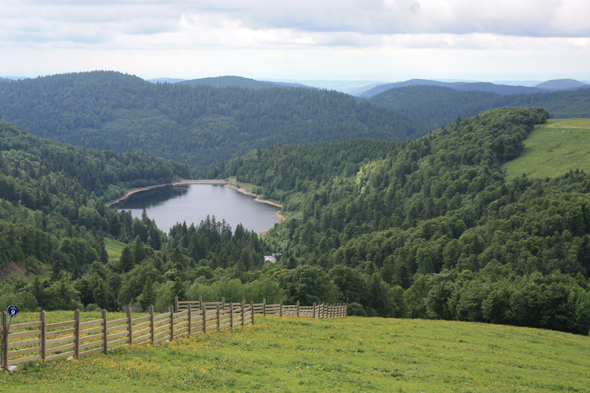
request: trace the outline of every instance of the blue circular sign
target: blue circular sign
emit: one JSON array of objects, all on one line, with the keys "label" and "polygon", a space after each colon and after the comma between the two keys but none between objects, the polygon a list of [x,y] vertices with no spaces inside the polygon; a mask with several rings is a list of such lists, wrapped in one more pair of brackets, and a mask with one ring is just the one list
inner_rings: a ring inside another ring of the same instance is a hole
[{"label": "blue circular sign", "polygon": [[18,314],[19,310],[17,306],[16,305],[12,305],[7,308],[7,312],[10,317],[16,317]]}]

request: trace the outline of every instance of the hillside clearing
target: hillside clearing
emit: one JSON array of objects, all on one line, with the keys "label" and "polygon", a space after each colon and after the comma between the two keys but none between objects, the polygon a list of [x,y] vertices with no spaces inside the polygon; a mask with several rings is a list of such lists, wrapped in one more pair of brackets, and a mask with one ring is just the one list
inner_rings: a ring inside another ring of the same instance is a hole
[{"label": "hillside clearing", "polygon": [[259,318],[253,328],[176,340],[159,346],[132,347],[105,355],[92,355],[80,361],[58,361],[43,365],[30,364],[23,367],[24,373],[15,375],[1,374],[0,382],[13,392],[50,391],[123,391],[127,392],[169,390],[286,391],[368,391],[431,392],[456,391],[460,392],[585,391],[590,384],[590,342],[588,337],[544,330],[451,321],[409,320],[351,317],[346,319],[318,320],[287,318]]},{"label": "hillside clearing", "polygon": [[126,245],[127,244],[109,238],[105,238],[104,240],[107,253],[109,261],[112,261],[119,260],[122,252]]},{"label": "hillside clearing", "polygon": [[571,119],[548,120],[546,124],[536,126],[525,141],[525,148],[523,153],[517,158],[505,164],[506,172],[505,178],[509,180],[524,173],[529,177],[534,178],[557,177],[569,171],[578,169],[590,172],[590,126],[590,119],[582,118],[575,118]]}]

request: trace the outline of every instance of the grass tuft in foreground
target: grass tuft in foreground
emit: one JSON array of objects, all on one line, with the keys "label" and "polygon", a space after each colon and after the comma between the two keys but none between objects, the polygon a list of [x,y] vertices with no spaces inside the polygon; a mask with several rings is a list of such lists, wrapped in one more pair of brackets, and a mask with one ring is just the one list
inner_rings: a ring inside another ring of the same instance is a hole
[{"label": "grass tuft in foreground", "polygon": [[78,361],[59,361],[54,363],[25,365],[22,375],[1,374],[0,385],[12,392],[48,391],[53,392],[77,391],[92,392],[115,391],[119,392],[172,391],[255,391],[412,392],[500,392],[587,391],[590,384],[590,341],[589,337],[544,330],[448,321],[353,318],[314,321],[300,318],[257,318],[257,325],[251,328],[182,339],[156,347],[148,346],[126,348],[106,355],[93,355]]}]

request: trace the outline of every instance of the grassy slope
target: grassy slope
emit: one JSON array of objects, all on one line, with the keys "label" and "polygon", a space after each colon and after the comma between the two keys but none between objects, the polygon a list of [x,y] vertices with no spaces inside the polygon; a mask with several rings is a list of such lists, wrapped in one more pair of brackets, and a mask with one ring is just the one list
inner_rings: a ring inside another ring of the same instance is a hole
[{"label": "grassy slope", "polygon": [[119,260],[122,252],[126,244],[113,239],[105,238],[105,246],[108,256],[109,261],[118,260]]},{"label": "grassy slope", "polygon": [[31,364],[25,366],[23,374],[10,376],[0,373],[0,384],[12,392],[61,391],[122,391],[126,392],[203,390],[246,391],[336,391],[464,392],[487,391],[499,392],[536,391],[585,391],[590,385],[590,341],[588,337],[543,330],[448,321],[353,318],[329,320],[258,318],[256,326],[248,329],[183,339],[156,347],[147,346],[116,351],[107,356],[93,355],[78,361],[60,361],[38,366]]},{"label": "grassy slope", "polygon": [[569,171],[578,169],[590,172],[590,123],[590,119],[580,118],[568,119],[550,120],[545,124],[536,127],[526,140],[523,154],[505,165],[506,171],[506,179],[510,179],[526,173],[527,176],[537,178],[556,177]]}]

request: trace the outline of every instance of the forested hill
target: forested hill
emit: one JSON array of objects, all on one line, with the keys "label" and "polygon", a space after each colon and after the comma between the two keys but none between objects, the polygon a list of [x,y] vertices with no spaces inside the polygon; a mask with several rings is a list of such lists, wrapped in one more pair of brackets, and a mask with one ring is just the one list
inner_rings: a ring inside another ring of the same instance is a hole
[{"label": "forested hill", "polygon": [[[176,179],[191,178],[191,173],[187,166],[171,160],[151,157],[141,152],[116,153],[112,151],[101,151],[60,143],[35,136],[16,127],[12,124],[0,121],[0,167],[8,177],[3,178],[3,185],[0,189],[0,197],[12,201],[20,199],[22,204],[34,210],[44,205],[34,198],[45,198],[44,193],[54,194],[67,193],[70,188],[77,193],[83,193],[100,201],[109,201],[121,196],[129,188],[172,182]],[[10,189],[15,192],[15,197],[9,197]]]},{"label": "forested hill", "polygon": [[119,151],[138,150],[186,163],[196,171],[206,171],[212,163],[240,156],[255,148],[279,144],[292,144],[364,137],[379,138],[389,140],[404,140],[418,137],[429,131],[428,125],[395,112],[366,103],[358,103],[349,95],[318,89],[278,87],[258,90],[232,87],[191,86],[180,84],[153,84],[136,77],[114,72],[97,72],[65,74],[0,84],[0,119],[12,122],[34,134],[64,142],[98,149]]},{"label": "forested hill", "polygon": [[[556,179],[532,180],[522,177],[504,182],[501,164],[519,155],[523,148],[523,141],[536,124],[543,123],[550,115],[543,109],[503,108],[458,121],[417,140],[383,145],[383,151],[365,160],[354,177],[339,169],[329,180],[319,176],[305,164],[312,158],[288,154],[297,150],[293,147],[265,150],[226,164],[221,176],[237,175],[237,181],[254,182],[263,195],[284,201],[287,219],[268,233],[266,240],[273,250],[284,252],[285,267],[302,271],[320,267],[338,288],[340,301],[350,300],[359,314],[471,320],[549,328],[587,334],[590,327],[590,298],[587,279],[590,268],[590,178],[587,174],[570,172]],[[307,150],[332,160],[336,155],[325,154],[330,143],[320,148],[311,147]],[[342,148],[341,157],[364,148],[362,143],[357,143],[358,148]]]},{"label": "forested hill", "polygon": [[236,76],[222,76],[220,77],[212,77],[181,81],[179,84],[186,84],[191,86],[206,85],[217,87],[238,87],[258,89],[261,88],[269,88],[276,87],[273,83],[255,80],[253,79]]},{"label": "forested hill", "polygon": [[368,99],[389,90],[394,89],[411,86],[435,86],[452,88],[459,91],[474,91],[489,92],[504,95],[523,94],[542,93],[552,91],[548,88],[505,85],[486,82],[443,82],[431,80],[416,79],[406,81],[393,83],[383,84],[376,86],[371,89],[359,94],[359,97]]},{"label": "forested hill", "polygon": [[104,236],[128,242],[141,235],[147,241],[149,236],[154,247],[158,247],[160,237],[164,235],[150,222],[134,225],[130,214],[120,213],[106,207],[103,201],[121,196],[128,188],[163,183],[191,176],[186,165],[136,152],[120,153],[109,151],[99,151],[52,141],[35,136],[8,123],[0,121],[0,269],[10,262],[25,262],[25,267],[33,274],[39,273],[40,264],[54,269],[58,277],[62,268],[70,272],[81,272],[96,260],[106,263]]},{"label": "forested hill", "polygon": [[451,87],[428,86],[407,86],[388,90],[369,99],[373,104],[399,112],[413,118],[422,120],[436,127],[454,122],[458,116],[463,117],[470,117],[494,108],[507,107],[541,107],[547,110],[553,118],[590,117],[590,89],[581,89],[570,91],[562,91],[547,93],[504,95],[481,91],[459,91]]}]

